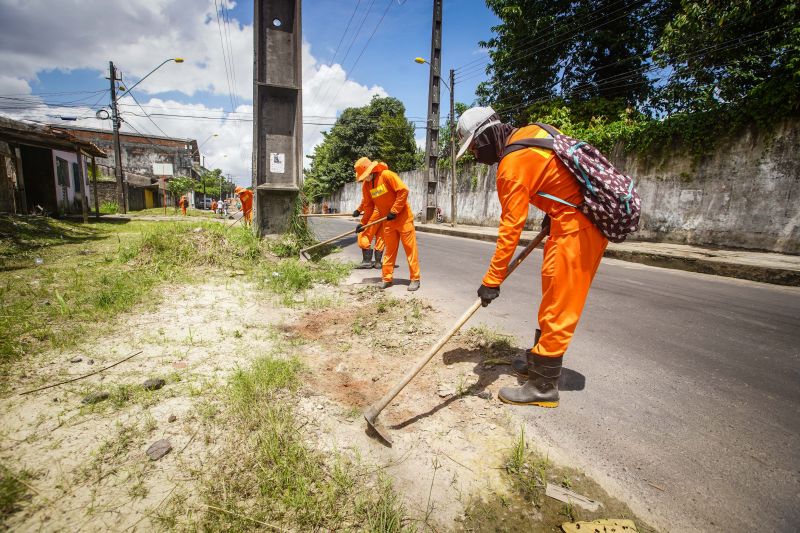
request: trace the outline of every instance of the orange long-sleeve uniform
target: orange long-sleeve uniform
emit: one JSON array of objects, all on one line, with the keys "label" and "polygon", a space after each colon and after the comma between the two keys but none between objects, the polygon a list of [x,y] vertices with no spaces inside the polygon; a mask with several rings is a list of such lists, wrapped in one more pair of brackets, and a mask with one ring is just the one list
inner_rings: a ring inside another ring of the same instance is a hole
[{"label": "orange long-sleeve uniform", "polygon": [[[385,250],[385,242],[383,238],[383,233],[384,223],[380,223],[363,230],[358,236],[358,245],[361,249],[366,250],[370,249],[371,244],[374,238],[375,240],[374,250],[381,251]],[[370,198],[370,188],[369,184],[370,180],[365,180],[362,184],[362,200],[357,209],[363,213],[366,209],[367,198]],[[373,222],[381,217],[379,210],[375,209],[368,223]]]},{"label": "orange long-sleeve uniform", "polygon": [[[510,153],[500,161],[497,173],[497,191],[502,210],[496,249],[483,282],[486,286],[495,287],[500,285],[504,278],[526,221],[530,203],[550,216],[550,234],[545,244],[542,268],[542,298],[538,315],[541,336],[532,351],[538,355],[557,357],[564,354],[575,331],[593,279],[608,242],[591,221],[573,207],[538,195],[539,191],[577,205],[582,201],[582,194],[576,179],[551,150],[526,148]],[[546,137],[547,133],[537,126],[532,125],[516,130],[508,142],[524,138]]]},{"label": "orange long-sleeve uniform", "polygon": [[383,237],[385,245],[385,250],[382,266],[382,277],[384,281],[389,282],[393,281],[393,271],[400,243],[402,242],[407,258],[411,280],[420,280],[420,272],[418,254],[412,210],[407,200],[409,189],[397,174],[387,169],[382,165],[383,169],[373,174],[364,181],[364,187],[369,193],[364,196],[363,211],[361,224],[365,225],[371,220],[375,211],[379,214],[378,218],[386,217],[390,212],[397,214],[395,220],[383,222]]},{"label": "orange long-sleeve uniform", "polygon": [[188,202],[186,198],[182,196],[179,201],[179,205],[181,209],[183,217],[187,215],[187,206]]},{"label": "orange long-sleeve uniform", "polygon": [[246,189],[237,194],[242,205],[243,216],[246,224],[250,224],[252,220],[253,196],[253,192]]}]

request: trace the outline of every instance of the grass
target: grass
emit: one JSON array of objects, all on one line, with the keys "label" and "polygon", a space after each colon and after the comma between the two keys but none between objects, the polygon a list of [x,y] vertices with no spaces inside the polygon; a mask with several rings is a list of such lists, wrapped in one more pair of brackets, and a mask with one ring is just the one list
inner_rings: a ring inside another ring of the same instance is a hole
[{"label": "grass", "polygon": [[6,466],[0,463],[0,530],[11,515],[18,510],[19,504],[24,500],[30,496],[25,481],[31,477],[29,473],[25,472],[16,473]]},{"label": "grass", "polygon": [[[503,531],[528,531],[534,533],[560,531],[561,523],[609,517],[632,519],[641,533],[655,530],[636,517],[626,505],[608,495],[599,485],[584,474],[576,470],[555,465],[528,443],[522,429],[519,434],[512,443],[503,465],[505,476],[511,490],[509,495],[489,494],[474,498],[468,503],[462,528],[467,531],[495,531],[496,525],[501,523]],[[544,495],[547,483],[558,484],[603,504],[596,512],[589,512],[576,505],[566,504]]]},{"label": "grass", "polygon": [[281,261],[269,252],[267,245],[249,230],[238,225],[230,228],[211,222],[101,222],[86,225],[40,217],[20,217],[0,216],[0,379],[7,386],[10,367],[24,355],[28,356],[54,349],[68,350],[86,341],[86,336],[113,317],[142,303],[156,301],[163,287],[193,281],[215,273],[230,272],[251,278],[259,288],[274,294],[284,303],[294,301],[316,283],[336,283],[349,273],[349,267],[336,262],[302,263],[296,260]]},{"label": "grass", "polygon": [[[165,216],[165,211],[163,207],[158,207],[154,208],[151,208],[133,211],[129,211],[127,215],[132,217],[143,216]],[[203,210],[192,208],[187,208],[187,217],[212,218],[220,219],[221,215],[212,213],[210,210]],[[167,206],[166,211],[166,216],[182,216],[180,209],[176,209],[172,206]]]},{"label": "grass", "polygon": [[99,207],[101,214],[116,214],[118,211],[118,203],[116,202],[104,201]]},{"label": "grass", "polygon": [[359,530],[397,532],[409,529],[404,507],[386,479],[371,480],[358,466],[341,457],[328,458],[308,444],[299,429],[303,425],[294,412],[291,396],[299,386],[301,366],[297,360],[284,354],[274,354],[256,359],[249,368],[235,371],[222,395],[224,404],[216,423],[226,428],[226,443],[214,462],[204,464],[199,496],[200,509],[192,509],[184,495],[177,494],[159,515],[160,525],[168,530],[239,531],[259,529],[258,524],[300,531],[339,530]]}]

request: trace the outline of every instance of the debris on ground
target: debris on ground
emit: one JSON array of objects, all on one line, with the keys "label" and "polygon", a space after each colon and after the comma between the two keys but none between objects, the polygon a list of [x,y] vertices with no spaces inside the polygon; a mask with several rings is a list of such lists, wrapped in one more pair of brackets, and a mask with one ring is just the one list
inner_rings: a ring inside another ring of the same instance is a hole
[{"label": "debris on ground", "polygon": [[158,390],[162,388],[165,384],[165,379],[155,378],[153,379],[149,379],[144,382],[141,386],[146,390]]},{"label": "debris on ground", "polygon": [[82,399],[82,403],[89,405],[98,403],[103,401],[109,398],[109,393],[105,391],[100,391],[98,392],[94,392],[86,396]]},{"label": "debris on ground", "polygon": [[547,483],[545,494],[547,496],[571,505],[576,505],[586,510],[594,512],[601,506],[600,502],[595,501],[564,487],[563,486],[551,483]]},{"label": "debris on ground", "polygon": [[591,521],[581,521],[562,524],[563,533],[637,533],[638,531],[633,521],[625,519],[599,519]]},{"label": "debris on ground", "polygon": [[177,419],[176,415],[173,414],[168,417],[168,422],[171,423],[175,422]]},{"label": "debris on ground", "polygon": [[82,357],[75,357],[71,359],[70,358],[70,363],[78,363],[82,361],[83,360]]},{"label": "debris on ground", "polygon": [[172,450],[172,445],[168,439],[162,439],[155,442],[147,449],[146,454],[151,461],[157,461],[163,457]]}]

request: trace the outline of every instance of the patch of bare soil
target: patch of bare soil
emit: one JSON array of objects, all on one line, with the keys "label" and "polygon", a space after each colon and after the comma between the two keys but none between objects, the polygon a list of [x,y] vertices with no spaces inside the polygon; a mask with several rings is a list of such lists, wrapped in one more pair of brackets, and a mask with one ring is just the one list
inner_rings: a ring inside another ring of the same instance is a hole
[{"label": "patch of bare soil", "polygon": [[[205,392],[226,378],[232,370],[269,351],[272,345],[269,324],[279,324],[288,311],[274,308],[270,301],[259,302],[250,297],[253,288],[237,279],[225,278],[205,284],[171,289],[173,298],[153,310],[124,316],[110,325],[107,333],[76,352],[44,354],[30,359],[14,378],[15,391],[1,400],[0,461],[33,474],[28,484],[33,496],[5,524],[13,531],[152,531],[151,515],[178,487],[192,483],[188,473],[201,466],[216,444],[196,438],[204,421],[204,408],[214,408]],[[91,372],[141,350],[141,354],[105,372],[74,383],[21,397],[18,392]],[[151,444],[164,438],[171,443],[171,451],[158,461],[151,461],[145,453]],[[94,405],[81,402],[87,394],[106,391],[110,397]],[[160,390],[146,391],[141,385],[148,378],[164,379],[165,385]]]}]

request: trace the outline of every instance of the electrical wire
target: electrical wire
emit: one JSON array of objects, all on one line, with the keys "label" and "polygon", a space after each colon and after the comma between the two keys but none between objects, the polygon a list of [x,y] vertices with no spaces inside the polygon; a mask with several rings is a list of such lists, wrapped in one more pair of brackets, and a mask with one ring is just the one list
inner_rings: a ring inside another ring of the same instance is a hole
[{"label": "electrical wire", "polygon": [[221,50],[224,63],[229,96],[231,101],[232,108],[236,109],[236,105],[231,87],[231,78],[229,70],[227,55],[224,43],[222,25],[220,21],[220,14],[217,0],[214,0],[216,20],[217,22],[220,40]]}]

